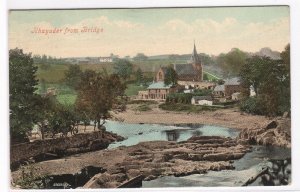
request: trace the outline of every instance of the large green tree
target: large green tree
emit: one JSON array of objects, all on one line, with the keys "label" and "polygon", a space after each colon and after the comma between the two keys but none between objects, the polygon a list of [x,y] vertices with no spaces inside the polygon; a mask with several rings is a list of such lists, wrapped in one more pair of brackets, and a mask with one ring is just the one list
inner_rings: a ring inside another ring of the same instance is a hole
[{"label": "large green tree", "polygon": [[114,68],[115,74],[119,75],[119,76],[125,80],[127,80],[129,78],[133,71],[133,66],[131,62],[125,59],[117,59],[114,64]]},{"label": "large green tree", "polygon": [[82,71],[81,70],[79,65],[75,64],[76,65],[69,65],[69,67],[67,71],[65,73],[65,83],[69,86],[73,88],[75,88],[79,85],[81,78]]},{"label": "large green tree", "polygon": [[235,76],[239,75],[241,69],[245,63],[246,62],[247,54],[244,52],[236,48],[235,48],[226,54],[220,54],[217,59],[217,62],[221,68],[225,77]]},{"label": "large green tree", "polygon": [[281,60],[273,60],[268,57],[253,56],[252,58],[247,59],[247,60],[241,71],[241,75],[242,85],[249,89],[252,85],[256,94],[256,101],[255,106],[261,108],[260,110],[255,109],[255,111],[259,111],[260,114],[271,116],[279,115],[286,111],[290,111],[290,102],[289,89],[290,91],[289,82],[289,71],[287,71],[286,67]]},{"label": "large green tree", "polygon": [[109,116],[109,112],[118,102],[118,97],[123,96],[126,87],[121,81],[118,75],[114,74],[110,75],[96,72],[95,71],[87,70],[82,75],[78,92],[78,96],[76,100],[76,108],[84,113],[89,115],[91,120],[94,120],[96,126],[99,130],[105,122],[105,121]]},{"label": "large green tree", "polygon": [[38,83],[35,76],[37,69],[33,64],[33,60],[30,54],[23,53],[23,50],[17,48],[9,50],[9,87],[10,109],[10,132],[12,141],[21,141],[25,139],[28,132],[32,130],[33,124],[38,120],[36,108],[36,98],[40,96],[34,93],[37,89],[36,87]]},{"label": "large green tree", "polygon": [[164,84],[167,85],[176,85],[178,80],[178,76],[176,72],[172,66],[170,66],[172,65],[168,66],[166,72],[164,80]]}]

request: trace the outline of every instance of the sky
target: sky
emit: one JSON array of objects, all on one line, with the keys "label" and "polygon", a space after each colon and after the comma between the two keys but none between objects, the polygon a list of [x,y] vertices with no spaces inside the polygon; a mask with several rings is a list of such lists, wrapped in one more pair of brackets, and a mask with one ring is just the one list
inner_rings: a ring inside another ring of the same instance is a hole
[{"label": "sky", "polygon": [[[232,7],[186,8],[132,9],[98,9],[76,10],[26,10],[18,11],[10,10],[9,15],[9,48],[20,48],[33,54],[44,54],[57,57],[65,57],[108,56],[112,53],[121,56],[134,56],[138,53],[143,53],[149,56],[164,54],[186,54],[192,52],[194,40],[197,47],[198,52],[213,55],[229,52],[233,47],[250,52],[255,52],[264,47],[269,47],[273,50],[281,52],[290,41],[290,33],[289,6],[269,6],[267,7]],[[49,30],[57,33],[44,33]]]}]

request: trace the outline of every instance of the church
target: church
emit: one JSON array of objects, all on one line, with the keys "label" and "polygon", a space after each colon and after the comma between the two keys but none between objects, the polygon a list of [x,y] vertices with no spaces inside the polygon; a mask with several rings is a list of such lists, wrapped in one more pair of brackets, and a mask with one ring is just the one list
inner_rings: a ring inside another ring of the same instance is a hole
[{"label": "church", "polygon": [[[174,69],[176,72],[178,76],[178,81],[184,81],[199,82],[203,81],[203,68],[200,57],[198,56],[196,48],[196,46],[194,43],[194,47],[190,60],[187,61],[187,63],[179,64],[173,64]],[[155,78],[156,82],[163,81],[167,71],[167,67],[161,67],[158,71]]]}]

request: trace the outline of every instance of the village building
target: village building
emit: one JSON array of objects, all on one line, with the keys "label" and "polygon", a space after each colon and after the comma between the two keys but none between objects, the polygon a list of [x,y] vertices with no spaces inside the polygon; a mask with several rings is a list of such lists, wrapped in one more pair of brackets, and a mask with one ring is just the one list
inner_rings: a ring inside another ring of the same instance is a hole
[{"label": "village building", "polygon": [[191,103],[191,104],[196,105],[203,105],[212,106],[213,104],[213,100],[211,96],[194,96],[193,98],[192,96]]},{"label": "village building", "polygon": [[172,93],[176,93],[181,88],[175,85],[165,85],[164,82],[155,82],[150,85],[149,86],[146,91],[139,91],[138,93],[138,97],[136,98],[143,100],[164,100],[166,99],[168,94]]},{"label": "village building", "polygon": [[223,85],[217,85],[214,89],[213,93],[214,97],[214,99],[220,99],[225,97],[226,98],[233,100],[240,100],[240,96],[243,89],[242,85],[241,87],[240,79],[239,77],[235,77],[233,78],[227,79]]},{"label": "village building", "polygon": [[242,92],[243,89],[240,82],[240,78],[236,77],[229,79],[226,80],[224,84],[225,92],[225,96],[227,97],[231,97],[233,93],[240,92]]}]

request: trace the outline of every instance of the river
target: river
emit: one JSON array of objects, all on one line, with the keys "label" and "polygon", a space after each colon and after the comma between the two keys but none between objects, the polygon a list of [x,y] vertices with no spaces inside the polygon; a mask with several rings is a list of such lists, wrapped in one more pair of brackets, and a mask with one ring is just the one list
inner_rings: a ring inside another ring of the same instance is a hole
[{"label": "river", "polygon": [[[256,186],[265,185],[282,185],[291,182],[291,166],[290,162],[291,154],[291,150],[279,147],[267,146],[253,146],[252,152],[247,153],[244,157],[234,162],[235,170],[210,171],[206,174],[198,174],[182,177],[166,176],[150,181],[143,181],[143,187],[149,188],[156,187],[194,187],[205,186],[209,187],[216,186],[240,186],[244,183],[251,177],[258,173],[263,168],[268,167],[276,174],[269,176],[277,180],[271,183],[265,181],[264,178],[258,179],[250,185]],[[158,140],[177,141],[177,142],[186,140],[194,135],[213,136],[235,137],[239,134],[238,130],[230,128],[217,126],[194,124],[165,125],[161,124],[130,124],[113,121],[108,121],[105,125],[107,131],[110,131],[118,134],[128,139],[115,143],[109,145],[109,149],[115,148],[121,146],[129,146],[137,144],[144,141],[153,141]]]}]

